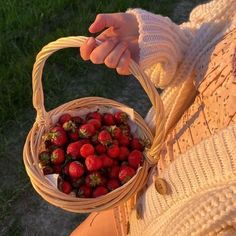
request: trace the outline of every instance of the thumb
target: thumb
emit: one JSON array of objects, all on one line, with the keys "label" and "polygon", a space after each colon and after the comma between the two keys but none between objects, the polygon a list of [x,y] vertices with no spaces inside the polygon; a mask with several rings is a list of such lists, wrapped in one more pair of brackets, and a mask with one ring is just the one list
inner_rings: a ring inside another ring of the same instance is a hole
[{"label": "thumb", "polygon": [[98,14],[94,22],[90,25],[89,29],[90,33],[96,33],[101,31],[106,28],[112,27],[118,27],[118,21],[116,19],[115,14]]}]

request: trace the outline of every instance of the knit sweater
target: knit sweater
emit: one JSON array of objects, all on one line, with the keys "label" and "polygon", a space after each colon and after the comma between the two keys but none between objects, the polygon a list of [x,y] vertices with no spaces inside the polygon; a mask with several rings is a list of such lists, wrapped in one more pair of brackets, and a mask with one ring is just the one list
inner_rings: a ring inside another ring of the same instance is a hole
[{"label": "knit sweater", "polygon": [[[151,171],[146,188],[139,194],[135,207],[130,201],[114,210],[117,221],[117,227],[118,235],[124,235],[128,234],[132,236],[171,235],[236,235],[236,118],[236,97],[235,68],[236,16],[236,2],[232,0],[217,0],[197,7],[191,12],[190,21],[179,26],[175,24],[168,18],[152,14],[140,9],[129,10],[128,12],[135,15],[139,24],[140,65],[156,86],[164,88],[162,96],[166,114],[166,129],[168,133],[157,167]],[[167,194],[161,195],[156,190],[153,175],[165,180],[168,190]],[[146,120],[153,131],[155,126],[153,108],[147,115]]]}]

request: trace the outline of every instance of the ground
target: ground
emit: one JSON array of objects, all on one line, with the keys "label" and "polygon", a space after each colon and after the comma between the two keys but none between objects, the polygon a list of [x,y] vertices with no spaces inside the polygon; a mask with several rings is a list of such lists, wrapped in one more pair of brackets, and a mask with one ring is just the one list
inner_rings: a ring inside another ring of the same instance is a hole
[{"label": "ground", "polygon": [[[87,28],[98,12],[110,12],[123,11],[130,7],[140,7],[161,14],[170,16],[175,22],[180,23],[187,19],[189,13],[193,7],[204,1],[200,0],[187,1],[175,0],[163,0],[143,2],[143,1],[128,1],[119,0],[111,6],[110,1],[101,1],[96,4],[91,0],[86,2],[61,0],[53,1],[40,0],[34,1],[14,1],[6,0],[0,7],[0,27],[2,31],[0,38],[0,115],[0,171],[1,175],[0,184],[0,235],[27,235],[62,236],[66,235],[84,219],[86,215],[67,212],[49,204],[40,197],[34,190],[25,171],[22,160],[22,150],[26,135],[33,123],[35,115],[31,101],[31,85],[30,80],[32,67],[35,56],[42,46],[51,41],[63,36],[87,34]],[[66,52],[60,52],[47,62],[44,77],[44,90],[46,98],[46,106],[48,110],[70,100],[80,97],[96,95],[114,99],[132,107],[144,116],[150,106],[147,96],[134,78],[117,76],[115,72],[102,66],[95,66],[90,63],[83,62],[79,59],[78,52],[73,50],[66,50]]]}]

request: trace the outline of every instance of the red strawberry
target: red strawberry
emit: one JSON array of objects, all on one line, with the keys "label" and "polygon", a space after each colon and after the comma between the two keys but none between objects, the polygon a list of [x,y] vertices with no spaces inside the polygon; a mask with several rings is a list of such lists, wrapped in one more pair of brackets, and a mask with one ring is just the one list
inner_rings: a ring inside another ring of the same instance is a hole
[{"label": "red strawberry", "polygon": [[86,176],[85,181],[88,186],[95,187],[101,185],[103,183],[102,174],[101,176],[100,172],[96,171],[91,173],[90,173]]},{"label": "red strawberry", "polygon": [[59,190],[66,194],[67,194],[71,193],[72,189],[72,187],[70,183],[66,181],[62,180],[60,183],[58,189],[59,187]]},{"label": "red strawberry", "polygon": [[128,116],[125,112],[119,111],[115,113],[114,116],[115,120],[117,124],[126,123],[128,119]]},{"label": "red strawberry", "polygon": [[71,155],[74,159],[75,159],[80,156],[80,149],[82,146],[83,145],[81,141],[75,141],[77,142],[70,143],[67,148],[67,154]]},{"label": "red strawberry", "polygon": [[49,133],[47,139],[51,141],[51,143],[57,146],[62,146],[66,144],[67,142],[67,138],[66,133],[62,127],[57,126],[53,128],[52,128]]},{"label": "red strawberry", "polygon": [[110,126],[115,124],[115,121],[113,115],[110,113],[104,113],[103,118],[103,120],[102,120],[105,125]]},{"label": "red strawberry", "polygon": [[76,128],[74,130],[68,133],[68,135],[70,139],[70,140],[75,141],[77,141],[79,138],[79,130],[80,129]]},{"label": "red strawberry", "polygon": [[101,144],[97,144],[95,148],[95,149],[98,154],[102,154],[106,152],[106,147],[105,146]]},{"label": "red strawberry", "polygon": [[143,156],[142,152],[141,152],[138,150],[134,150],[129,154],[128,159],[129,165],[135,169],[137,169],[141,163],[143,158]]},{"label": "red strawberry", "polygon": [[62,164],[65,160],[65,153],[63,149],[59,148],[58,148],[54,150],[51,155],[51,162],[56,165]]},{"label": "red strawberry", "polygon": [[54,165],[53,168],[53,173],[60,174],[62,171],[62,166],[60,165]]},{"label": "red strawberry", "polygon": [[95,130],[98,130],[101,126],[101,121],[97,119],[89,119],[87,122],[87,124],[92,124],[95,128]]},{"label": "red strawberry", "polygon": [[109,177],[112,178],[118,178],[120,170],[120,167],[118,166],[113,166],[110,171],[109,173]]},{"label": "red strawberry", "polygon": [[109,129],[109,131],[114,139],[119,139],[121,137],[122,133],[122,131],[119,127],[115,126],[110,126]]},{"label": "red strawberry", "polygon": [[141,151],[141,153],[144,149],[144,147],[138,138],[134,137],[130,142],[130,146],[132,150],[136,150],[134,149]]},{"label": "red strawberry", "polygon": [[43,166],[42,168],[44,176],[45,175],[53,174],[53,168],[52,167],[47,165],[48,166]]},{"label": "red strawberry", "polygon": [[104,145],[108,145],[112,143],[112,138],[110,134],[107,130],[102,130],[98,135],[98,141],[102,144]]},{"label": "red strawberry", "polygon": [[95,129],[93,125],[91,124],[84,124],[82,125],[81,125],[79,129],[80,137],[84,138],[88,138],[94,135],[95,131]]},{"label": "red strawberry", "polygon": [[48,165],[50,162],[50,155],[48,151],[44,151],[40,153],[39,156],[39,161],[42,167],[43,166]]},{"label": "red strawberry", "polygon": [[85,164],[88,170],[91,171],[100,170],[98,169],[102,168],[102,161],[98,156],[94,155],[91,155],[87,156],[85,160]]},{"label": "red strawberry", "polygon": [[102,121],[102,116],[97,110],[96,112],[92,112],[87,114],[86,118],[87,120],[92,119],[97,119],[101,121]]},{"label": "red strawberry", "polygon": [[90,198],[92,193],[92,190],[90,186],[86,185],[81,185],[83,186],[80,186],[77,192],[77,197],[82,198]]},{"label": "red strawberry", "polygon": [[76,125],[73,121],[69,120],[70,121],[66,121],[63,125],[64,126],[62,126],[65,131],[74,131],[74,130],[76,127]]},{"label": "red strawberry", "polygon": [[112,158],[114,158],[118,157],[120,153],[120,149],[118,145],[116,145],[112,144],[114,145],[109,146],[107,150],[107,155]]},{"label": "red strawberry", "polygon": [[98,186],[93,192],[92,195],[94,198],[107,194],[108,192],[107,188],[106,188],[102,186]]},{"label": "red strawberry", "polygon": [[82,123],[83,125],[84,121],[81,117],[77,116],[73,117],[71,119],[76,125],[78,128]]},{"label": "red strawberry", "polygon": [[59,123],[62,125],[66,122],[70,120],[72,119],[70,118],[72,118],[70,114],[64,114],[62,115],[61,115],[59,119]]},{"label": "red strawberry", "polygon": [[70,177],[74,179],[79,178],[84,174],[84,167],[81,163],[77,161],[74,161],[70,163],[69,166],[68,172],[69,172]]},{"label": "red strawberry", "polygon": [[113,179],[108,180],[107,184],[107,188],[111,191],[119,187],[120,187],[120,183],[118,179],[113,178]]},{"label": "red strawberry", "polygon": [[109,167],[113,166],[114,163],[113,159],[109,158],[106,154],[103,154],[98,157],[102,160],[102,166],[105,167]]},{"label": "red strawberry", "polygon": [[123,146],[128,146],[130,141],[130,138],[127,136],[122,134],[120,138],[118,140],[120,145]]},{"label": "red strawberry", "polygon": [[85,158],[90,155],[93,155],[94,153],[94,147],[90,144],[84,144],[80,149],[80,155]]},{"label": "red strawberry", "polygon": [[129,155],[129,153],[130,153],[128,148],[124,146],[121,146],[120,148],[120,152],[118,158],[118,159],[122,161],[127,159]]},{"label": "red strawberry", "polygon": [[135,174],[135,170],[131,167],[127,166],[123,166],[120,171],[119,174],[119,180],[120,180],[122,184],[124,184],[130,180]]}]

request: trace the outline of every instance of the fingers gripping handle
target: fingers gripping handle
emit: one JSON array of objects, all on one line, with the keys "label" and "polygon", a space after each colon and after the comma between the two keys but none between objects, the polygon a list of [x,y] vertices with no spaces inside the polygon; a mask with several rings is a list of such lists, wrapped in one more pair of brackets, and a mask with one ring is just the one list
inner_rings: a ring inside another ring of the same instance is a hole
[{"label": "fingers gripping handle", "polygon": [[[55,52],[61,49],[66,48],[70,48],[74,47],[77,48],[81,46],[88,38],[83,36],[77,36],[73,37],[69,37],[61,38],[55,41],[50,43],[44,47],[42,49],[38,54],[35,61],[32,74],[33,98],[33,105],[37,112],[37,121],[44,120],[47,115],[44,104],[44,96],[42,84],[42,75],[44,66],[47,59],[51,55]],[[155,137],[152,146],[148,151],[149,161],[152,162],[156,162],[157,156],[159,152],[162,143],[164,139],[165,133],[164,128],[165,120],[163,104],[159,95],[151,81],[147,77],[145,74],[133,60],[131,60],[129,67],[131,73],[136,77],[147,94],[156,112],[156,126]],[[97,41],[98,45],[102,42]]]}]

